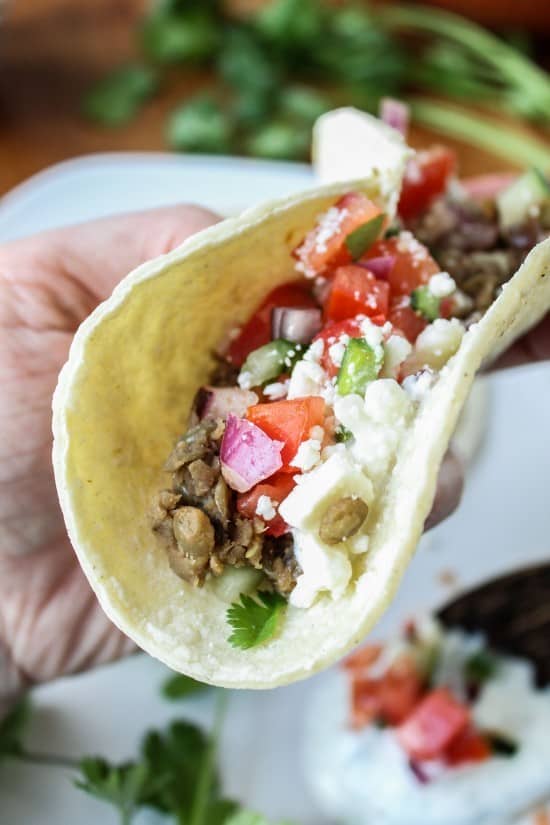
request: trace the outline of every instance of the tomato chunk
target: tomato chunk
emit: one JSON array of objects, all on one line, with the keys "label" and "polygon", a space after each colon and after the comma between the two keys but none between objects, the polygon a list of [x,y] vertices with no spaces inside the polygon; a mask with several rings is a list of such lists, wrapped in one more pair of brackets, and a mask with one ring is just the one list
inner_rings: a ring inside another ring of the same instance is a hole
[{"label": "tomato chunk", "polygon": [[273,439],[281,441],[285,444],[281,453],[283,463],[282,472],[297,472],[297,468],[292,468],[291,463],[302,441],[306,440],[312,427],[323,424],[324,419],[325,403],[323,398],[315,396],[309,396],[300,398],[253,405],[247,409],[247,418],[259,427]]},{"label": "tomato chunk", "polygon": [[460,702],[445,688],[438,688],[431,691],[420,703],[397,730],[397,736],[402,746],[413,759],[430,759],[441,757],[454,739],[460,735],[469,726],[470,716],[468,708]]},{"label": "tomato chunk", "polygon": [[362,674],[359,670],[352,670],[352,726],[357,729],[377,719],[392,725],[398,725],[406,719],[418,703],[424,682],[413,660],[408,655],[403,655],[390,665],[384,674],[379,678],[374,679]]},{"label": "tomato chunk", "polygon": [[345,243],[346,237],[357,228],[381,214],[381,209],[361,193],[351,192],[339,199],[335,205],[322,215],[315,227],[306,236],[302,243],[294,249],[292,254],[299,262],[306,276],[311,277],[325,272],[329,269],[351,262],[352,257]]},{"label": "tomato chunk", "polygon": [[[256,517],[256,507],[261,496],[267,496],[272,502],[275,508],[287,497],[296,484],[292,475],[287,473],[278,473],[265,481],[258,484],[246,493],[238,494],[237,499],[237,508],[240,513],[247,518],[252,519]],[[281,536],[290,529],[277,511],[274,518],[267,520],[263,519],[267,525],[266,534],[274,536]]]},{"label": "tomato chunk", "polygon": [[382,646],[378,644],[368,644],[358,649],[348,656],[343,662],[342,666],[347,670],[361,673],[368,669],[379,657],[382,651]]},{"label": "tomato chunk", "polygon": [[351,264],[337,269],[325,307],[325,315],[327,319],[336,321],[348,319],[360,314],[371,316],[382,315],[386,317],[388,312],[390,287],[387,282],[379,280],[366,269],[358,265]]},{"label": "tomato chunk", "polygon": [[427,325],[427,321],[419,314],[411,308],[409,298],[405,296],[393,300],[390,307],[388,319],[395,328],[394,332],[401,331],[410,343],[414,343],[419,334],[424,330]]},{"label": "tomato chunk", "polygon": [[399,215],[406,221],[420,215],[430,204],[437,197],[445,192],[448,186],[449,180],[456,170],[456,155],[450,148],[439,146],[435,146],[420,152],[409,161],[403,182],[398,208]]},{"label": "tomato chunk", "polygon": [[469,762],[478,762],[483,761],[491,756],[492,750],[490,745],[486,738],[472,727],[467,727],[464,731],[455,738],[451,743],[445,754],[446,761],[450,764],[455,766]]},{"label": "tomato chunk", "polygon": [[368,266],[368,259],[374,257],[392,257],[394,261],[393,266],[387,276],[387,280],[390,286],[392,297],[403,295],[409,295],[417,287],[428,282],[431,276],[441,271],[440,267],[432,257],[427,248],[418,241],[408,232],[401,232],[399,235],[376,242],[361,260]]},{"label": "tomato chunk", "polygon": [[316,308],[318,305],[311,293],[309,284],[290,282],[279,286],[270,292],[249,320],[242,328],[236,338],[230,343],[226,355],[229,361],[237,366],[241,366],[250,352],[271,341],[271,315],[274,308],[279,307],[302,308]]}]

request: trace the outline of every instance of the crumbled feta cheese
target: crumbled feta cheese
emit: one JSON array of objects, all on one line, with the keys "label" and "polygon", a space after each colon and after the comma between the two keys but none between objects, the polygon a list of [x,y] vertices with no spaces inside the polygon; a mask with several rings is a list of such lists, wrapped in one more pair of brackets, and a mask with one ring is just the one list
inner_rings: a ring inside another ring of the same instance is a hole
[{"label": "crumbled feta cheese", "polygon": [[271,400],[277,400],[285,398],[287,396],[289,384],[289,379],[281,382],[276,382],[266,385],[263,390],[264,395],[268,397]]},{"label": "crumbled feta cheese", "polygon": [[247,390],[251,389],[252,385],[252,376],[249,371],[241,370],[238,376],[237,381],[238,384],[241,389]]},{"label": "crumbled feta cheese", "polygon": [[275,503],[268,495],[262,495],[258,498],[255,513],[266,521],[272,520],[276,515]]},{"label": "crumbled feta cheese", "polygon": [[312,343],[306,351],[304,355],[304,360],[313,362],[318,363],[323,355],[324,349],[324,343],[323,339],[318,339]]},{"label": "crumbled feta cheese", "polygon": [[445,298],[452,294],[456,289],[456,284],[454,280],[448,272],[441,272],[431,276],[428,285],[428,291],[434,296],[438,298]]},{"label": "crumbled feta cheese", "polygon": [[349,214],[349,210],[343,208],[331,207],[322,217],[318,225],[315,240],[315,252],[319,253],[323,253],[327,251],[327,243],[340,229],[344,220]]},{"label": "crumbled feta cheese", "polygon": [[321,390],[320,394],[324,399],[327,405],[333,406],[337,394],[336,385],[336,377],[327,380],[324,384]]},{"label": "crumbled feta cheese", "polygon": [[423,401],[429,391],[437,380],[435,372],[429,368],[408,376],[403,380],[402,385],[403,390],[408,394],[412,401],[419,403]]},{"label": "crumbled feta cheese", "polygon": [[460,346],[465,331],[464,327],[458,319],[454,318],[449,320],[439,318],[425,328],[420,334],[416,340],[413,351],[404,364],[407,374],[415,373],[426,366],[436,369],[441,369],[445,364],[456,352]]},{"label": "crumbled feta cheese", "polygon": [[294,537],[294,553],[303,572],[297,579],[296,584],[289,598],[289,602],[293,607],[306,608],[310,607],[318,595],[322,592],[328,592],[333,599],[340,598],[344,593],[351,578],[352,571],[351,564],[345,552],[325,545],[314,534],[297,530],[292,532]]},{"label": "crumbled feta cheese", "polygon": [[366,318],[362,321],[360,326],[362,334],[369,346],[374,349],[382,344],[384,337],[383,327],[372,323],[372,321],[368,318]]},{"label": "crumbled feta cheese", "polygon": [[390,335],[384,346],[384,360],[382,369],[380,373],[380,378],[397,378],[400,366],[412,351],[412,346],[408,340],[400,335]]},{"label": "crumbled feta cheese", "polygon": [[400,385],[393,379],[380,379],[369,384],[366,389],[364,401],[364,410],[371,420],[375,423],[393,427],[407,424],[412,412],[412,406],[409,398]]},{"label": "crumbled feta cheese", "polygon": [[291,399],[299,397],[312,396],[317,396],[322,394],[322,389],[327,377],[325,372],[320,365],[312,361],[302,360],[298,361],[293,370],[289,383],[287,397]]},{"label": "crumbled feta cheese", "polygon": [[310,429],[309,434],[309,438],[318,440],[322,442],[324,438],[324,428],[319,425],[315,425]]},{"label": "crumbled feta cheese", "polygon": [[347,495],[359,496],[368,503],[373,499],[373,485],[345,448],[342,452],[336,452],[310,472],[303,475],[301,482],[289,493],[280,506],[279,511],[284,520],[293,527],[312,532],[318,528],[322,515],[333,502]]},{"label": "crumbled feta cheese", "polygon": [[310,438],[301,443],[296,454],[292,460],[291,465],[305,472],[310,470],[319,463],[321,455],[321,440]]},{"label": "crumbled feta cheese", "polygon": [[338,340],[329,347],[329,355],[332,362],[336,367],[340,367],[345,353],[346,348],[350,340],[350,336],[344,333],[340,336]]}]

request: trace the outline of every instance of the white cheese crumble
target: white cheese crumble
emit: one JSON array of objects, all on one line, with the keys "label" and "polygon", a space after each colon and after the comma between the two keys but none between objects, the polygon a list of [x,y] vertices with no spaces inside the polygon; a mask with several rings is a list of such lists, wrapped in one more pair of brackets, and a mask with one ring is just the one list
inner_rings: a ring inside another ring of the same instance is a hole
[{"label": "white cheese crumble", "polygon": [[338,340],[329,347],[329,355],[332,362],[336,367],[340,367],[345,353],[346,348],[350,340],[350,336],[344,333],[340,336]]},{"label": "white cheese crumble", "polygon": [[425,328],[420,334],[416,340],[413,351],[404,364],[404,369],[407,374],[415,373],[426,366],[437,370],[441,369],[456,352],[460,346],[465,331],[461,322],[455,318],[449,320],[439,318]]},{"label": "white cheese crumble", "polygon": [[305,472],[309,471],[319,463],[321,456],[321,440],[310,438],[301,443],[296,454],[292,460],[291,465]]},{"label": "white cheese crumble", "polygon": [[255,513],[266,521],[272,520],[276,515],[275,503],[268,495],[262,495],[258,498]]},{"label": "white cheese crumble", "polygon": [[418,403],[422,402],[430,390],[436,382],[437,377],[433,370],[428,368],[417,373],[406,377],[402,382],[402,386],[404,390],[413,401]]},{"label": "white cheese crumble", "polygon": [[312,361],[302,359],[298,361],[293,370],[289,383],[287,397],[290,399],[308,396],[318,396],[322,394],[322,389],[327,377],[325,372],[320,365]]},{"label": "white cheese crumble", "polygon": [[380,378],[397,378],[399,373],[400,366],[410,354],[412,351],[412,346],[408,340],[400,335],[390,335],[384,346],[384,360],[382,369],[380,373]]},{"label": "white cheese crumble", "polygon": [[289,385],[289,379],[281,382],[276,382],[266,385],[263,390],[264,395],[268,397],[271,401],[285,398],[287,396]]},{"label": "white cheese crumble", "polygon": [[289,598],[289,602],[292,606],[302,608],[309,608],[320,593],[326,592],[334,599],[340,598],[344,593],[351,578],[352,572],[351,564],[345,552],[323,544],[311,533],[293,530],[295,556],[303,572],[297,579],[296,584]]},{"label": "white cheese crumble", "polygon": [[456,284],[454,280],[448,272],[441,272],[431,276],[428,285],[428,290],[434,297],[443,298],[450,296],[456,289]]},{"label": "white cheese crumble", "polygon": [[323,355],[324,349],[324,343],[323,339],[318,339],[311,344],[303,356],[304,360],[313,362],[318,363]]},{"label": "white cheese crumble", "polygon": [[248,390],[252,388],[252,374],[248,371],[241,371],[238,376],[237,382],[240,388],[244,390]]},{"label": "white cheese crumble", "polygon": [[340,229],[344,220],[349,214],[349,210],[343,208],[331,207],[323,216],[318,226],[315,239],[315,252],[322,254],[327,251],[327,243]]},{"label": "white cheese crumble", "polygon": [[365,318],[361,323],[360,328],[363,336],[367,343],[374,349],[382,345],[384,338],[384,328],[378,325],[372,323],[372,322],[369,318]]}]

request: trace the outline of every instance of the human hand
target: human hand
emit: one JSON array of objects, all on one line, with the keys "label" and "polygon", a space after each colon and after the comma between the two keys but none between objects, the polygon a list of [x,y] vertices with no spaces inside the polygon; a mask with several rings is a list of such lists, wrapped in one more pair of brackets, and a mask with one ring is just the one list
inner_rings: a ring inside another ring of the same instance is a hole
[{"label": "human hand", "polygon": [[219,220],[213,213],[198,207],[179,206],[114,217],[41,234],[0,246],[0,376],[2,399],[0,414],[0,709],[23,687],[109,661],[132,649],[132,643],[113,626],[102,611],[81,570],[67,536],[56,493],[51,462],[51,397],[77,325],[106,297],[125,274],[144,261],[171,250],[191,234]]}]

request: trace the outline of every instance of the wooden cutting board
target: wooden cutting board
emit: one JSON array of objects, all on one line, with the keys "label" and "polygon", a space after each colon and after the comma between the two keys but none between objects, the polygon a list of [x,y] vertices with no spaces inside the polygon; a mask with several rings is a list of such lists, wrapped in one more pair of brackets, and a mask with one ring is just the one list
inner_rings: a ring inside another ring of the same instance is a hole
[{"label": "wooden cutting board", "polygon": [[[6,0],[7,6],[0,27],[0,195],[30,175],[49,165],[74,156],[95,152],[126,150],[167,150],[163,132],[167,113],[189,94],[208,83],[208,75],[175,76],[165,84],[161,94],[149,104],[136,120],[121,128],[109,129],[93,125],[79,114],[79,104],[85,91],[107,71],[135,56],[133,28],[146,6],[146,0],[34,0]],[[501,160],[464,144],[456,143],[462,175],[469,175],[498,170],[506,166]],[[426,130],[413,129],[412,144],[422,146],[434,141],[434,136]]]}]

